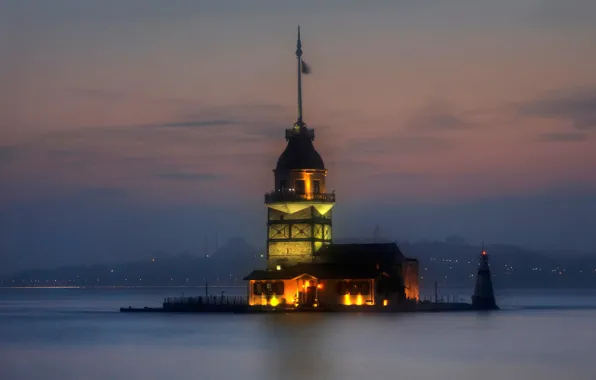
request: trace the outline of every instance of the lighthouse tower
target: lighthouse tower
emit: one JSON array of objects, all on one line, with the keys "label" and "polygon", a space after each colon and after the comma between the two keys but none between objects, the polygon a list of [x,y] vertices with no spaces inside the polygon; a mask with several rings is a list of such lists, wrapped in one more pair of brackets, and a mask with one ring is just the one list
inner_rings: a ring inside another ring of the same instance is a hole
[{"label": "lighthouse tower", "polygon": [[298,34],[296,55],[297,61],[297,87],[298,117],[292,128],[284,130],[287,146],[279,158],[274,173],[274,191],[265,194],[265,202],[268,211],[267,232],[267,268],[271,270],[290,265],[313,262],[320,248],[324,245],[331,243],[332,233],[331,210],[335,203],[335,193],[327,193],[325,180],[327,173],[322,158],[313,146],[314,130],[308,128],[303,120],[302,105],[302,74],[306,74],[310,71],[302,59],[302,48],[300,36],[300,29],[298,26]]},{"label": "lighthouse tower", "polygon": [[472,297],[472,304],[475,309],[484,310],[489,310],[498,309],[495,299],[487,253],[483,247],[478,271],[474,293]]}]

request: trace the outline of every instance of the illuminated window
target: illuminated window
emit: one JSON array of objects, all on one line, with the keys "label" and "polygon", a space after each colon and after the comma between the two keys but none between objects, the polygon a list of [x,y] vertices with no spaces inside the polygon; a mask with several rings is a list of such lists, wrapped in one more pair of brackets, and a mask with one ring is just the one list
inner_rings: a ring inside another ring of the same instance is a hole
[{"label": "illuminated window", "polygon": [[320,180],[313,180],[313,193],[316,194],[320,194]]},{"label": "illuminated window", "polygon": [[280,281],[274,283],[273,290],[276,295],[283,295],[284,293],[284,283]]},{"label": "illuminated window", "polygon": [[355,294],[369,295],[370,293],[370,286],[369,282],[365,281],[366,282],[361,282],[357,284],[356,291],[358,292]]},{"label": "illuminated window", "polygon": [[255,282],[253,285],[253,295],[284,295],[284,284],[282,281],[278,281],[274,282],[269,281],[267,282]]},{"label": "illuminated window", "polygon": [[259,295],[263,294],[263,290],[262,283],[258,282],[255,282],[253,285],[253,294],[255,295]]},{"label": "illuminated window", "polygon": [[348,294],[353,295],[369,295],[371,291],[370,287],[370,283],[367,281],[341,281],[338,285],[338,292],[340,295],[344,295]]}]

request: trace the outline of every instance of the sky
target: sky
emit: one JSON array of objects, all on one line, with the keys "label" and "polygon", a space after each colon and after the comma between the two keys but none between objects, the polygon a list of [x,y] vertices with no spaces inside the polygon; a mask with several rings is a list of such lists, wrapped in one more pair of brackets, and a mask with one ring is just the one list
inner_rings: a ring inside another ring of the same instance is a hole
[{"label": "sky", "polygon": [[204,251],[204,239],[243,237],[259,248],[264,248],[266,218],[263,194],[273,188],[273,168],[285,145],[284,132],[296,119],[295,27],[301,25],[305,61],[312,67],[312,74],[304,79],[304,119],[316,134],[315,144],[328,169],[328,188],[335,189],[334,237],[370,238],[377,223],[385,236],[399,240],[440,239],[455,233],[475,243],[486,241],[554,249],[565,248],[596,252],[596,74],[596,3],[588,0],[535,0],[471,1],[239,0],[8,0],[0,3],[0,188],[0,273],[22,268],[145,257],[150,252]]}]

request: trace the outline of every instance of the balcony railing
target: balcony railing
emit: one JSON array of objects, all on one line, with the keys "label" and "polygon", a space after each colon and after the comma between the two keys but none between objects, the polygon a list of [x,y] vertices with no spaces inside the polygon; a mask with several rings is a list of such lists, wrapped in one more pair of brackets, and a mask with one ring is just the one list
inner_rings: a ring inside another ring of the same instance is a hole
[{"label": "balcony railing", "polygon": [[335,193],[299,193],[292,191],[287,190],[283,191],[282,190],[270,192],[265,194],[265,203],[305,201],[303,202],[335,202]]}]

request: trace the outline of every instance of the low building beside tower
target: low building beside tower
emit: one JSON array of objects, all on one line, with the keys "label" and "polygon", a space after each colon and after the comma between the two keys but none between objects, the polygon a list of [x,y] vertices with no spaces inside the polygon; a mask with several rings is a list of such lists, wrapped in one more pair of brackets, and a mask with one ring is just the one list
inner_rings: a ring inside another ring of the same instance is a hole
[{"label": "low building beside tower", "polygon": [[331,309],[347,306],[395,306],[403,304],[408,300],[415,301],[419,300],[418,277],[418,261],[414,259],[406,259],[394,242],[386,244],[331,244],[321,248],[309,263],[302,263],[285,266],[278,265],[275,270],[255,270],[244,279],[249,281],[249,305],[254,306],[280,306],[289,308],[302,307],[320,307]]},{"label": "low building beside tower", "polygon": [[267,207],[267,267],[263,270],[255,270],[244,278],[248,283],[249,305],[292,308],[314,308],[377,307],[398,306],[419,300],[418,260],[405,258],[396,243],[372,244],[332,244],[332,209],[335,204],[335,192],[329,192],[326,186],[327,171],[322,158],[313,145],[315,134],[303,121],[302,106],[302,73],[309,71],[304,69],[299,29],[296,54],[298,66],[298,118],[293,127],[285,130],[286,148],[279,158],[274,173],[274,190],[265,194],[265,203]]}]

